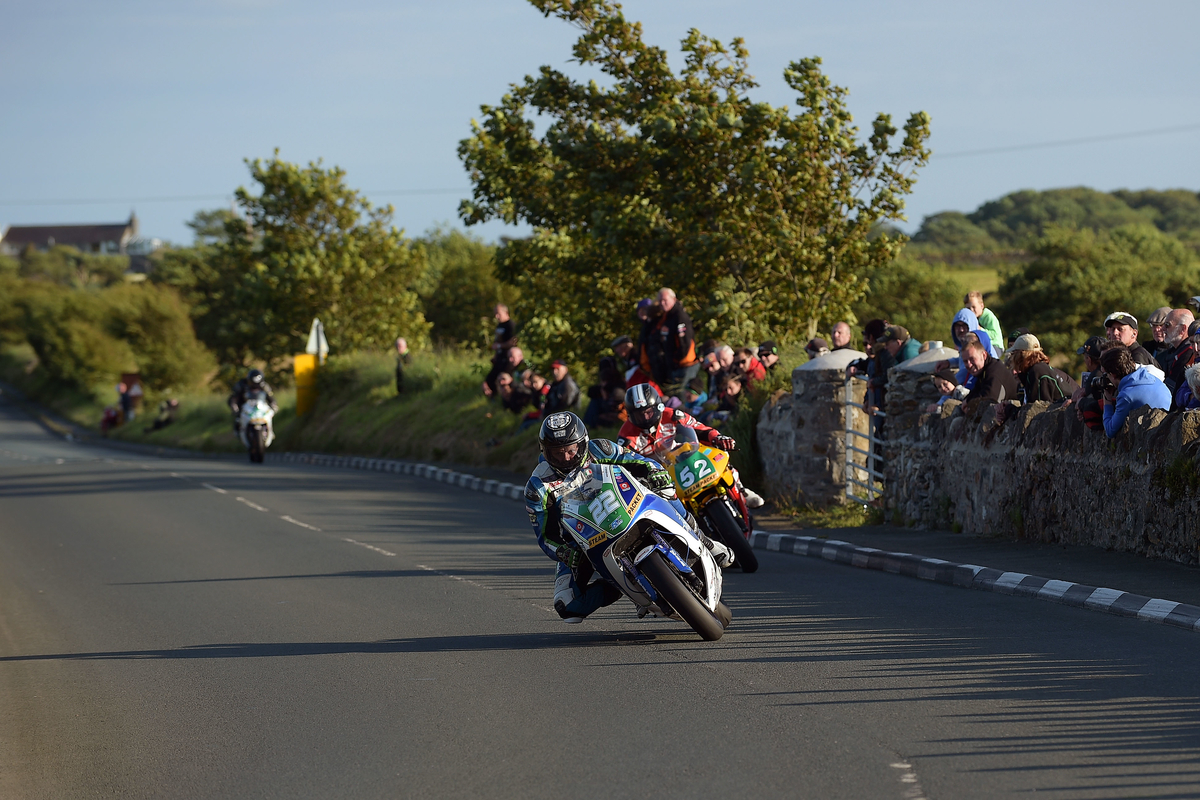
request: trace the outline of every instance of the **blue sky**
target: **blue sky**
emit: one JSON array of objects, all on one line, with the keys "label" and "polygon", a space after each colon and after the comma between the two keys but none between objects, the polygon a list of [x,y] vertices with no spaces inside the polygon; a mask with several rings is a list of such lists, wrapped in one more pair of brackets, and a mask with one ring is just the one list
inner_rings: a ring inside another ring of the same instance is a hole
[{"label": "blue sky", "polygon": [[[144,234],[187,243],[191,234],[183,224],[197,209],[216,207],[248,178],[242,158],[268,157],[276,146],[287,161],[320,159],[347,169],[349,183],[396,207],[396,223],[413,235],[439,223],[457,224],[456,209],[469,184],[454,151],[481,104],[496,102],[508,86],[545,63],[566,69],[575,31],[519,0],[463,0],[438,4],[350,0],[334,3],[232,0],[168,2],[41,0],[37,3],[8,3],[0,67],[0,224],[118,221],[136,208]],[[706,2],[702,0],[630,0],[625,14],[644,23],[646,39],[673,52],[690,26],[722,40],[745,38],[760,100],[794,104],[780,76],[788,61],[818,54],[834,82],[848,88],[856,121],[865,128],[879,110],[901,121],[917,109],[931,113],[934,156],[908,201],[908,230],[938,210],[966,210],[1016,189],[1085,185],[1100,188],[1200,188],[1200,2],[1024,2]],[[1188,131],[1068,146],[956,157],[957,152],[1186,126]],[[497,223],[473,229],[489,240],[507,232]],[[33,203],[29,201],[101,199],[107,202]]]}]

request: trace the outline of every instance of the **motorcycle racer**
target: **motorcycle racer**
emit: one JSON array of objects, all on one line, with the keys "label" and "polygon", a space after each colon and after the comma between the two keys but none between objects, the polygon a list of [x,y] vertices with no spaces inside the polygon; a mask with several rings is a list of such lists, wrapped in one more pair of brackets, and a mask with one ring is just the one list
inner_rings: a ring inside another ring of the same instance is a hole
[{"label": "motorcycle racer", "polygon": [[[682,518],[692,524],[689,515],[677,499],[670,473],[654,460],[626,450],[616,443],[604,439],[591,440],[581,419],[571,411],[550,414],[543,422],[539,434],[542,457],[525,487],[526,506],[539,546],[548,557],[557,562],[553,608],[566,623],[578,623],[598,609],[611,604],[623,595],[619,589],[603,578],[591,581],[593,570],[587,558],[563,532],[561,525],[561,498],[579,484],[572,484],[580,470],[594,463],[618,465],[671,503]],[[725,545],[702,537],[721,567],[732,563],[732,554]]]},{"label": "motorcycle racer", "polygon": [[277,411],[278,409],[271,387],[265,380],[263,373],[257,369],[250,369],[246,377],[239,380],[234,384],[232,392],[227,401],[229,407],[233,415],[233,425],[235,433],[239,431],[239,415],[242,407],[251,393],[259,391],[263,392],[268,403],[273,411]]},{"label": "motorcycle racer", "polygon": [[[736,441],[731,437],[722,434],[717,430],[701,423],[689,414],[680,409],[666,407],[664,400],[657,390],[649,384],[639,384],[628,389],[625,396],[627,420],[618,432],[618,442],[633,452],[648,456],[653,454],[658,443],[672,438],[680,425],[695,430],[698,440],[729,452],[736,450]],[[734,478],[748,508],[760,508],[764,503],[763,498],[743,485],[735,468]]]}]

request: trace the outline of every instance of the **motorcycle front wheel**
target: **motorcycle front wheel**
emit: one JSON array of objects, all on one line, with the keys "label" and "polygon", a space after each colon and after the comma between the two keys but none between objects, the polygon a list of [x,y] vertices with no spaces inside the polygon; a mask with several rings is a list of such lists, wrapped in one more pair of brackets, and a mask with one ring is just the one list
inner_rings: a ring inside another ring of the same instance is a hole
[{"label": "motorcycle front wheel", "polygon": [[638,566],[654,588],[701,638],[708,641],[715,641],[721,638],[724,628],[722,624],[681,581],[679,577],[670,569],[661,553],[656,551],[652,553]]},{"label": "motorcycle front wheel", "polygon": [[251,429],[248,433],[249,446],[248,450],[249,454],[249,458],[252,463],[261,463],[263,460],[263,438],[266,434],[258,429]]},{"label": "motorcycle front wheel", "polygon": [[759,567],[757,558],[746,536],[725,501],[717,499],[704,508],[704,513],[716,531],[719,539],[733,551],[735,559],[735,565],[740,566],[744,573],[754,573]]}]

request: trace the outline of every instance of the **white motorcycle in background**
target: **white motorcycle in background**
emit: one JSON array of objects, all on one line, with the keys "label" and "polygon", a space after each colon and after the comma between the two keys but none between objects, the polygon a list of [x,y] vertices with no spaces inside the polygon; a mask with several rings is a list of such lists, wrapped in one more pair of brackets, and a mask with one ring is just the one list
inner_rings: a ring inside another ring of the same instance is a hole
[{"label": "white motorcycle in background", "polygon": [[270,446],[274,439],[272,422],[275,411],[267,400],[265,392],[256,391],[250,393],[241,408],[239,415],[239,433],[242,443],[246,446],[251,463],[262,463],[266,449]]}]

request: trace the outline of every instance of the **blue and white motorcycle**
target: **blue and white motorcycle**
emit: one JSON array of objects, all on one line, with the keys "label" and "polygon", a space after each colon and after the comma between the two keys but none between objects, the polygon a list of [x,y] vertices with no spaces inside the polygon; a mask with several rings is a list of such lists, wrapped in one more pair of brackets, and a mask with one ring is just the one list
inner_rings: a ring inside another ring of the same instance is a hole
[{"label": "blue and white motorcycle", "polygon": [[678,514],[671,504],[652,492],[619,465],[594,464],[581,469],[567,482],[561,506],[563,530],[585,554],[596,574],[617,586],[638,608],[640,617],[649,614],[684,621],[705,640],[719,640],[733,615],[721,601],[722,571],[696,529]]}]

